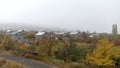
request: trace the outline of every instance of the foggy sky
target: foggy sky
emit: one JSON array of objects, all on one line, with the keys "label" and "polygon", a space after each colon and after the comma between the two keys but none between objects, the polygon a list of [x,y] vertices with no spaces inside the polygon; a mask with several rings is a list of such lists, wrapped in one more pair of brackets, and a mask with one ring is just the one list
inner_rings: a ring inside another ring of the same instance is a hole
[{"label": "foggy sky", "polygon": [[[92,32],[96,31],[97,32],[108,32],[110,33],[112,28],[112,24],[117,24],[118,26],[119,29],[120,26],[120,0],[0,0],[0,23],[12,23],[33,24],[42,26],[47,27],[54,27],[67,29],[76,30],[86,31],[88,30]],[[119,30],[120,33],[120,29],[117,30]]]}]

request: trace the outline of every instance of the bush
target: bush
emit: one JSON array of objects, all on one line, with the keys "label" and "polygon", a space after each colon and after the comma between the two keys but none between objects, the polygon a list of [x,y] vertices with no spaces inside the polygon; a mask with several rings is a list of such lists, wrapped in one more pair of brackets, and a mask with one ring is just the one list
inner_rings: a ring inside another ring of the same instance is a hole
[{"label": "bush", "polygon": [[52,59],[51,62],[53,62],[55,64],[64,64],[64,60],[54,59]]},{"label": "bush", "polygon": [[30,59],[36,59],[37,61],[37,56],[36,56],[32,54],[25,54],[24,57]]},{"label": "bush", "polygon": [[6,60],[4,59],[0,59],[0,66],[1,66],[6,63]]},{"label": "bush", "polygon": [[76,65],[76,68],[89,68],[85,65],[87,64],[81,63],[78,65]]},{"label": "bush", "polygon": [[72,68],[88,68],[86,64],[82,63],[72,62],[71,64]]}]

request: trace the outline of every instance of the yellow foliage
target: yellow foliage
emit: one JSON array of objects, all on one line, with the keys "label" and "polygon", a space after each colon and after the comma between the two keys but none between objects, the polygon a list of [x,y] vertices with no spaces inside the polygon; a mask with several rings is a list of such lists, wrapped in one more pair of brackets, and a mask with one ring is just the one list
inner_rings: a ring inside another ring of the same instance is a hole
[{"label": "yellow foliage", "polygon": [[4,36],[4,37],[1,41],[0,47],[6,50],[13,50],[15,47],[15,41],[13,40],[8,36]]},{"label": "yellow foliage", "polygon": [[98,44],[97,45],[96,49],[90,54],[87,55],[86,59],[87,63],[88,63],[100,66],[115,66],[115,61],[112,59],[116,59],[120,58],[120,54],[119,56],[120,52],[119,54],[120,50],[120,49],[117,49],[120,47],[115,47],[113,43],[114,42],[109,42],[107,38],[103,38],[105,39],[100,40]]},{"label": "yellow foliage", "polygon": [[20,45],[19,48],[21,51],[28,51],[28,50],[27,46],[23,45]]}]

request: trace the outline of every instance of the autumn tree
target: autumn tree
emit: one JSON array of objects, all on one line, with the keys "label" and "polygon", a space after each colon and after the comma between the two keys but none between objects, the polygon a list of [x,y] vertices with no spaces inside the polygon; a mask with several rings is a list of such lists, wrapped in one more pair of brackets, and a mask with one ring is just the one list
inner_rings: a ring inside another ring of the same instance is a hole
[{"label": "autumn tree", "polygon": [[12,40],[9,36],[3,36],[5,37],[1,40],[1,44],[0,45],[2,49],[7,50],[14,50],[15,49],[17,45],[16,46],[16,41]]},{"label": "autumn tree", "polygon": [[28,47],[25,45],[20,45],[19,48],[21,51],[28,51]]},{"label": "autumn tree", "polygon": [[18,44],[18,49],[16,50],[15,55],[20,56],[24,56],[25,54],[29,52],[29,50],[27,46],[23,44],[19,45]]},{"label": "autumn tree", "polygon": [[35,33],[37,32],[28,32],[24,34],[24,38],[31,39],[35,37]]},{"label": "autumn tree", "polygon": [[95,65],[102,67],[111,67],[109,66],[114,67],[117,66],[115,64],[117,59],[120,59],[120,48],[119,50],[120,47],[115,47],[112,41],[111,43],[107,38],[103,38],[105,39],[100,40],[97,45],[95,49],[94,49],[92,53],[88,54],[86,58],[86,62],[90,64]]},{"label": "autumn tree", "polygon": [[52,40],[46,39],[42,39],[39,43],[38,47],[36,48],[36,52],[37,52],[40,59],[45,58],[53,57],[54,55],[54,48],[55,50],[54,45],[54,41]]},{"label": "autumn tree", "polygon": [[30,52],[32,53],[35,52],[36,49],[39,45],[39,40],[36,40],[32,41],[30,46],[28,47]]}]

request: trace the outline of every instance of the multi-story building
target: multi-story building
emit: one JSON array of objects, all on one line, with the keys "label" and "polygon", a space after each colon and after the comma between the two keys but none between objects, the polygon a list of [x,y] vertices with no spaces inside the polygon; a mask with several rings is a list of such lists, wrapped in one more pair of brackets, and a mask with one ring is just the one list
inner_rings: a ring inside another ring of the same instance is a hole
[{"label": "multi-story building", "polygon": [[117,28],[117,24],[113,24],[112,27],[112,33],[113,35],[117,35],[118,33]]}]

